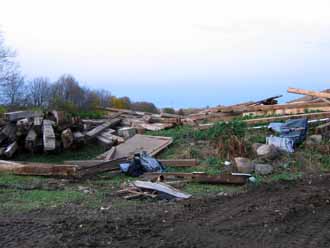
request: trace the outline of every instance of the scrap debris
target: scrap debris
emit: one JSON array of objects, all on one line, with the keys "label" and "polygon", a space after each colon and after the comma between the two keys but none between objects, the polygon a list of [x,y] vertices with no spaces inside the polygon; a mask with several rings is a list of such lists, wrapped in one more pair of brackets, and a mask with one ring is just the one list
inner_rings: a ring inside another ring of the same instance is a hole
[{"label": "scrap debris", "polygon": [[134,199],[142,197],[146,197],[155,198],[157,197],[161,199],[188,199],[192,196],[191,195],[183,192],[167,184],[160,182],[156,182],[140,181],[138,180],[131,183],[130,183],[128,187],[118,192],[120,194],[125,194],[124,198],[127,199]]},{"label": "scrap debris", "polygon": [[226,184],[243,185],[252,178],[250,174],[265,175],[272,173],[273,169],[272,165],[267,163],[256,163],[246,158],[236,157],[233,171],[216,175],[210,175],[203,172],[184,173],[180,172],[167,172],[165,167],[195,167],[199,166],[197,159],[184,159],[158,160],[153,157],[168,147],[173,143],[173,139],[168,137],[145,135],[145,131],[158,131],[182,125],[189,125],[201,130],[210,128],[218,121],[228,121],[240,117],[249,127],[261,124],[275,132],[276,136],[265,137],[265,144],[260,144],[255,147],[256,156],[262,160],[269,161],[276,159],[282,151],[293,153],[298,144],[305,141],[309,122],[321,120],[326,122],[315,128],[316,135],[307,141],[315,144],[322,142],[322,136],[330,137],[330,90],[319,92],[299,89],[289,88],[288,92],[305,96],[284,104],[278,104],[279,95],[260,100],[241,103],[230,106],[221,106],[205,109],[189,115],[180,115],[163,113],[157,114],[123,109],[109,108],[101,109],[107,112],[108,116],[97,120],[89,119],[83,120],[73,117],[62,111],[52,111],[44,113],[26,111],[6,112],[0,122],[0,157],[8,159],[13,158],[17,152],[44,153],[52,153],[75,148],[83,144],[92,145],[96,143],[103,146],[106,151],[98,156],[96,160],[72,161],[66,161],[64,165],[0,161],[0,171],[5,171],[20,175],[58,176],[80,178],[96,175],[105,172],[117,173],[124,172],[131,176],[140,176],[144,181],[135,181],[119,192],[127,199],[146,198],[170,198],[187,199],[192,196],[172,187],[188,183]]}]

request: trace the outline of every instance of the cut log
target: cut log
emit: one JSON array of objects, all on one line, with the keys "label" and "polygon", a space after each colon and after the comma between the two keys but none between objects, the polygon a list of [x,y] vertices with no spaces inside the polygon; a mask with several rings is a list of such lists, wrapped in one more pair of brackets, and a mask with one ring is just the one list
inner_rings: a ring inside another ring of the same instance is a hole
[{"label": "cut log", "polygon": [[85,140],[85,135],[82,133],[78,131],[79,132],[73,132],[74,141],[78,143],[83,143]]},{"label": "cut log", "polygon": [[25,147],[28,151],[33,152],[34,152],[36,146],[37,140],[37,134],[33,128],[31,129],[30,129],[27,136],[26,135],[25,143]]},{"label": "cut log", "polygon": [[164,159],[160,159],[159,162],[160,162],[164,165],[170,167],[193,167],[198,166],[198,161],[195,159],[177,159],[169,160],[171,159],[166,160]]},{"label": "cut log", "polygon": [[56,126],[60,126],[62,125],[67,121],[66,118],[65,113],[64,111],[60,111],[55,110],[51,111],[51,114],[54,116],[56,124],[58,125]]},{"label": "cut log", "polygon": [[61,137],[62,143],[64,148],[66,149],[70,148],[74,141],[74,138],[71,130],[69,128],[67,129],[66,129],[62,132]]},{"label": "cut log", "polygon": [[125,128],[120,128],[118,131],[118,135],[126,139],[133,137],[136,133],[136,129],[132,127],[123,127]]},{"label": "cut log", "polygon": [[7,158],[11,158],[17,150],[18,149],[18,145],[16,141],[14,142],[8,146],[4,152],[4,154]]},{"label": "cut log", "polygon": [[43,137],[44,151],[52,151],[56,149],[56,142],[54,130],[52,126],[52,122],[48,120],[44,120],[43,123]]},{"label": "cut log", "polygon": [[17,128],[15,124],[11,123],[10,123],[6,125],[4,129],[3,129],[1,133],[3,134],[0,139],[0,143],[1,142],[5,139],[8,138],[10,142],[11,140],[12,142],[16,140],[16,132]]},{"label": "cut log", "polygon": [[103,145],[108,146],[112,146],[114,144],[120,144],[124,142],[125,142],[124,138],[114,135],[114,130],[110,129],[108,129],[104,131],[97,136],[97,140]]},{"label": "cut log", "polygon": [[107,149],[114,145],[115,142],[111,139],[109,139],[105,137],[101,136],[97,136],[97,140],[99,144],[103,146],[106,150]]},{"label": "cut log", "polygon": [[43,117],[37,116],[38,117],[34,117],[33,123],[34,127],[41,127],[43,119]]}]

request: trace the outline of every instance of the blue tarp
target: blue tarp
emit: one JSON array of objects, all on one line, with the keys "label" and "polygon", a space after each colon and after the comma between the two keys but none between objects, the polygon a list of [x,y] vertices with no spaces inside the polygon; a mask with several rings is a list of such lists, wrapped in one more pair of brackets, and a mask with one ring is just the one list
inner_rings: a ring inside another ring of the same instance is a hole
[{"label": "blue tarp", "polygon": [[284,123],[270,123],[268,127],[271,130],[279,134],[279,136],[271,136],[266,138],[267,144],[271,144],[277,147],[282,150],[292,153],[297,145],[304,141],[307,135],[308,121],[305,117],[300,119],[295,119],[289,120]]},{"label": "blue tarp", "polygon": [[120,164],[121,171],[131,176],[139,176],[143,174],[145,172],[163,172],[165,169],[163,165],[156,159],[150,156],[145,152],[142,152],[135,155],[133,159],[130,163],[126,163]]}]

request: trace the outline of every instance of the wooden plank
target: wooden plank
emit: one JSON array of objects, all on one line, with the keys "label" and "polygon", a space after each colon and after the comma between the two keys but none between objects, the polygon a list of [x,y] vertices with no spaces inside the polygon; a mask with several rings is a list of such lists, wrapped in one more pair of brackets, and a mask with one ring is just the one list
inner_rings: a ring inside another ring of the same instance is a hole
[{"label": "wooden plank", "polygon": [[153,179],[161,177],[163,177],[164,180],[168,180],[170,178],[182,178],[190,180],[196,175],[206,175],[206,173],[204,172],[195,172],[191,173],[177,172],[147,172],[142,175],[143,178]]},{"label": "wooden plank", "polygon": [[76,176],[78,168],[78,166],[74,165],[64,165],[56,164],[36,163],[18,163],[22,165],[18,167],[13,169],[14,174],[21,175],[25,175],[46,176],[57,176],[72,177]]},{"label": "wooden plank", "polygon": [[115,171],[121,168],[119,167],[120,163],[122,163],[127,162],[127,158],[125,157],[121,157],[123,158],[119,158],[108,161],[103,161],[99,163],[92,165],[88,165],[84,166],[81,164],[80,163],[78,174],[79,177],[92,176],[96,174],[103,173],[109,171]]},{"label": "wooden plank", "polygon": [[92,138],[96,136],[100,133],[106,129],[110,127],[112,127],[120,123],[121,120],[119,118],[115,118],[115,119],[108,121],[107,122],[103,124],[98,126],[86,133],[87,138]]},{"label": "wooden plank", "polygon": [[76,165],[80,167],[85,167],[92,166],[103,163],[105,161],[103,160],[67,160],[69,161],[64,161],[64,164],[72,165]]},{"label": "wooden plank", "polygon": [[37,116],[35,117],[34,117],[33,121],[33,125],[36,127],[41,127],[43,119],[43,117]]},{"label": "wooden plank", "polygon": [[[326,118],[330,118],[330,111],[326,112],[311,113],[305,114],[291,115],[279,116],[271,117],[259,118],[247,120],[243,120],[243,122],[247,123],[247,125],[251,126],[259,124],[268,123],[272,122],[283,121],[291,119],[306,118],[309,120],[320,119]],[[210,128],[214,126],[214,123],[208,123],[206,124],[201,124],[196,128],[200,130],[205,130]]]},{"label": "wooden plank", "polygon": [[0,160],[0,172],[12,172],[18,168],[23,166],[22,164],[14,162],[2,160]]},{"label": "wooden plank", "polygon": [[171,167],[193,167],[198,166],[198,161],[195,159],[163,159],[157,160],[163,164],[163,165]]},{"label": "wooden plank", "polygon": [[116,147],[112,147],[107,154],[105,158],[106,161],[111,160],[112,160],[114,156],[116,151]]},{"label": "wooden plank", "polygon": [[141,123],[140,125],[139,123],[137,127],[141,127],[149,131],[158,131],[173,127],[173,124],[171,123],[151,123],[153,124],[147,123]]},{"label": "wooden plank", "polygon": [[329,118],[330,116],[330,111],[328,112],[311,113],[305,114],[291,115],[281,116],[261,118],[248,120],[243,120],[249,125],[254,125],[262,123],[268,123],[272,122],[281,121],[292,119],[302,118],[306,118],[310,120],[315,119]]},{"label": "wooden plank", "polygon": [[[205,110],[200,112],[200,113],[219,112],[227,112],[224,110],[237,108],[244,107],[259,105],[273,105],[277,104],[277,103],[276,99],[282,97],[282,95],[278,95],[276,96],[275,96],[267,98],[257,101],[251,101],[237,104],[229,106],[221,106],[217,107],[209,108]],[[231,112],[233,111],[228,111]]]},{"label": "wooden plank", "polygon": [[56,146],[56,142],[54,130],[52,126],[52,122],[48,120],[44,120],[43,123],[43,137],[44,151],[51,151],[55,150]]},{"label": "wooden plank", "polygon": [[246,183],[247,179],[247,177],[245,176],[239,176],[227,174],[222,174],[224,175],[194,175],[193,178],[192,182],[211,184],[231,184],[242,185]]},{"label": "wooden plank", "polygon": [[29,111],[16,111],[14,112],[8,112],[4,114],[4,119],[8,121],[16,121],[20,119],[36,117],[37,116],[42,116],[42,113],[35,112]]},{"label": "wooden plank", "polygon": [[114,158],[126,157],[131,157],[136,153],[138,153],[142,151],[146,151],[149,155],[153,156],[155,155],[168,146],[173,142],[173,139],[169,137],[152,136],[136,134],[136,135],[129,139],[124,143],[121,144],[116,147],[116,152],[114,156]]},{"label": "wooden plank", "polygon": [[288,88],[287,92],[292,93],[303,95],[311,96],[321,98],[330,99],[330,93],[322,92],[320,92],[308,90],[293,88]]},{"label": "wooden plank", "polygon": [[288,104],[268,105],[261,105],[251,106],[231,107],[224,107],[220,109],[217,110],[220,112],[232,112],[241,113],[248,112],[269,111],[285,109],[302,109],[315,108],[313,109],[320,107],[326,107],[330,106],[327,103],[323,102],[317,102],[313,103],[307,102],[305,103],[296,103]]},{"label": "wooden plank", "polygon": [[150,115],[162,117],[167,118],[182,118],[182,116],[174,114],[162,113],[159,115],[158,115],[154,113],[148,112],[136,111],[127,109],[123,109],[113,108],[108,107],[106,108],[100,108],[100,109],[112,112],[116,112],[120,113],[127,114],[135,116],[139,116],[141,117],[146,115]]}]

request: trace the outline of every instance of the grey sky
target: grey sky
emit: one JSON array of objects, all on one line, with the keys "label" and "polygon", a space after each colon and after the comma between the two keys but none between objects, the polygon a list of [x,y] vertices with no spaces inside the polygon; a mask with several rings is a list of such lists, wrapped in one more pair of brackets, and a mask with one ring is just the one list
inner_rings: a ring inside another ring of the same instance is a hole
[{"label": "grey sky", "polygon": [[[96,88],[105,88],[120,96],[126,95],[135,100],[146,100],[155,102],[158,106],[189,107],[236,103],[241,101],[252,100],[279,94],[285,94],[285,90],[290,86],[319,90],[329,88],[330,42],[330,1],[280,0],[192,1],[181,0],[171,1],[136,1],[74,0],[68,1],[32,0],[28,1],[8,0],[1,0],[1,9],[0,24],[5,33],[8,43],[17,50],[20,64],[25,75],[29,78],[37,76],[46,76],[55,81],[62,73],[71,73],[83,84]],[[284,100],[291,98],[287,93]]]}]

